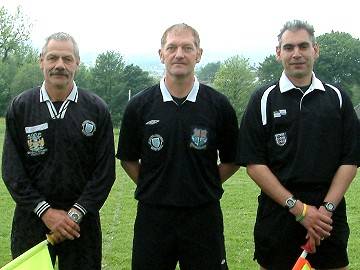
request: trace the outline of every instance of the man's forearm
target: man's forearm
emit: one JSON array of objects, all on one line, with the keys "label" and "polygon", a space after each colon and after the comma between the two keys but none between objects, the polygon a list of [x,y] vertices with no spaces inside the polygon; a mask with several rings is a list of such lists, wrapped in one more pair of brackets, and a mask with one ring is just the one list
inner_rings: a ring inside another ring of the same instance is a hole
[{"label": "man's forearm", "polygon": [[355,177],[357,172],[357,166],[353,165],[341,165],[336,172],[333,178],[331,185],[327,194],[325,198],[324,197],[324,201],[333,203],[337,206],[344,196],[349,186]]},{"label": "man's forearm", "polygon": [[280,182],[277,178],[266,165],[258,164],[252,164],[247,166],[247,172],[256,184],[260,187],[262,191],[275,201],[281,205],[284,205],[285,200],[292,195]]},{"label": "man's forearm", "polygon": [[140,167],[140,162],[138,161],[121,161],[121,164],[123,168],[129,177],[132,179],[135,184],[137,184],[138,179],[139,175]]},{"label": "man's forearm", "polygon": [[218,166],[220,178],[222,183],[223,183],[229,178],[238,170],[240,166],[236,165],[233,163],[220,163]]}]

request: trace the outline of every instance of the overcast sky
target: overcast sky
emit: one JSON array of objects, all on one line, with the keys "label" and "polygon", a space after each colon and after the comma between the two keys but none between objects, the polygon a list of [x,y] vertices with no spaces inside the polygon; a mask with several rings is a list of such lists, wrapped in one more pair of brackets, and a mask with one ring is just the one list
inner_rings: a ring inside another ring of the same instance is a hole
[{"label": "overcast sky", "polygon": [[92,53],[96,55],[107,50],[115,50],[119,52],[126,58],[143,55],[157,55],[162,33],[169,26],[176,23],[184,22],[196,28],[200,34],[201,46],[204,50],[203,60],[212,60],[219,55],[230,56],[237,54],[250,58],[264,57],[274,52],[276,44],[276,36],[286,20],[298,19],[305,20],[314,25],[317,36],[332,30],[348,32],[355,38],[360,38],[360,27],[359,10],[354,0],[305,0],[299,1],[247,0],[182,0],[178,1],[166,0],[63,0],[59,1],[45,0],[0,0],[0,6],[4,6],[12,13],[19,4],[33,25],[31,38],[34,46],[39,49],[48,35],[55,32],[62,31],[72,34],[78,42],[81,55]]}]

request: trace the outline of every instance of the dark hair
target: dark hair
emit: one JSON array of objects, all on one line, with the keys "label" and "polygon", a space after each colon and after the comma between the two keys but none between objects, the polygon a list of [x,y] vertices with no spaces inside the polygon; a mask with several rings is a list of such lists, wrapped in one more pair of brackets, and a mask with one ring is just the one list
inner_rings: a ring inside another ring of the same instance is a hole
[{"label": "dark hair", "polygon": [[314,33],[315,32],[314,27],[305,21],[297,20],[292,20],[294,21],[290,21],[286,22],[278,35],[278,41],[280,46],[281,44],[281,40],[284,33],[284,32],[288,30],[293,32],[296,31],[301,30],[303,29],[307,31],[313,44],[317,43],[316,42],[316,39]]}]

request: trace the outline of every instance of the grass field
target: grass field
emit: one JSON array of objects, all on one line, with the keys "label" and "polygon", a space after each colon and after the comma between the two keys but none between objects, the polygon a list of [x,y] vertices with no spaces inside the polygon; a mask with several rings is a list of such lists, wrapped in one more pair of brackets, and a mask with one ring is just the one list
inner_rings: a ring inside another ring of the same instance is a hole
[{"label": "grass field", "polygon": [[[222,201],[222,206],[224,217],[226,247],[228,264],[230,269],[239,270],[254,270],[258,269],[257,264],[252,260],[253,252],[252,230],[256,212],[258,188],[246,175],[245,170],[241,169],[230,179],[224,185],[225,192]],[[101,211],[103,236],[103,269],[108,270],[130,270],[133,226],[136,210],[136,202],[133,197],[133,193],[135,187],[131,180],[127,177],[117,161],[117,179],[113,187],[109,197]],[[349,244],[350,270],[360,270],[360,258],[359,254],[360,246],[360,222],[359,207],[357,204],[360,191],[359,179],[352,184],[347,194],[348,208],[348,218],[351,230],[351,235]],[[9,243],[12,214],[14,204],[2,181],[0,181],[0,267],[11,261]],[[0,126],[0,145],[2,150],[2,145],[4,133],[4,125],[1,119]]]}]

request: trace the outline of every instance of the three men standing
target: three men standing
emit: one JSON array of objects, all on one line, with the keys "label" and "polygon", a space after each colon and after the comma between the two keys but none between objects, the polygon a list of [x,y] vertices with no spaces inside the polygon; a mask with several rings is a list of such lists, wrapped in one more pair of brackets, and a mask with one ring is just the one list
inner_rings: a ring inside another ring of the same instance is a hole
[{"label": "three men standing", "polygon": [[[196,30],[185,24],[176,24],[166,30],[161,40],[160,59],[165,65],[165,75],[158,84],[146,89],[131,99],[125,111],[120,131],[117,155],[125,171],[137,185],[135,197],[139,201],[134,229],[132,269],[167,270],[174,269],[178,261],[182,269],[227,269],[223,230],[223,220],[219,201],[223,193],[222,184],[239,168],[235,163],[247,167],[248,174],[262,188],[254,231],[255,241],[255,258],[262,269],[290,270],[298,255],[301,245],[308,240],[316,253],[307,257],[316,269],[347,269],[348,261],[346,248],[349,235],[344,195],[355,175],[360,162],[359,123],[349,97],[340,88],[322,82],[314,74],[313,67],[319,53],[312,26],[303,21],[293,21],[285,24],[278,37],[277,57],[285,70],[277,83],[260,89],[253,94],[242,121],[238,140],[238,126],[235,112],[226,97],[213,89],[200,83],[194,75],[194,70],[202,55],[199,36]],[[12,252],[15,257],[42,240],[50,231],[57,245],[51,248],[51,255],[59,255],[59,269],[77,269],[79,264],[85,269],[101,269],[101,232],[98,212],[107,197],[115,177],[113,131],[109,113],[105,104],[97,96],[77,88],[73,80],[80,59],[76,42],[66,33],[56,33],[48,38],[41,55],[41,65],[45,80],[42,87],[29,90],[16,97],[10,105],[6,118],[7,130],[5,138],[3,158],[3,179],[16,203],[12,233]]]}]

